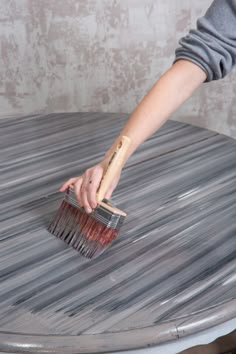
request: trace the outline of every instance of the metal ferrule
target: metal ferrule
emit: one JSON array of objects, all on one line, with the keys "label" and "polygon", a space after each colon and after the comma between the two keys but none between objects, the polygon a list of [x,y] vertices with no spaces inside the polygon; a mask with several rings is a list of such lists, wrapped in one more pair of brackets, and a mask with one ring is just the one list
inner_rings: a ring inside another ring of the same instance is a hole
[{"label": "metal ferrule", "polygon": [[[106,227],[114,229],[120,229],[125,219],[125,216],[112,212],[103,206],[99,205],[98,205],[96,209],[91,213],[87,213],[89,216],[93,218],[97,221],[105,225]],[[66,193],[64,199],[71,205],[79,209],[84,213],[86,213],[85,209],[79,205],[75,194],[73,190],[74,189],[70,189],[68,193]],[[103,203],[112,206],[111,202],[104,198]]]}]

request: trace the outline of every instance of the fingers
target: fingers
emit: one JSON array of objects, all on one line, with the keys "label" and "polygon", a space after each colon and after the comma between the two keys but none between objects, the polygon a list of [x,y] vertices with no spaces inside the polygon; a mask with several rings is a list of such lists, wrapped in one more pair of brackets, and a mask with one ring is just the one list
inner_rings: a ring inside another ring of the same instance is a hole
[{"label": "fingers", "polygon": [[92,208],[89,203],[88,200],[87,195],[88,191],[87,182],[84,178],[81,188],[81,194],[82,204],[85,209],[87,213],[91,213],[92,212]]},{"label": "fingers", "polygon": [[99,165],[87,170],[84,175],[83,178],[83,182],[81,188],[81,196],[83,205],[88,213],[92,212],[92,210],[96,208],[97,204],[97,196],[96,196],[103,174],[103,168]]},{"label": "fingers", "polygon": [[[101,163],[89,169],[87,169],[83,175],[78,177],[69,179],[68,181],[64,183],[60,190],[63,193],[68,187],[73,185],[76,197],[80,206],[85,208],[86,212],[91,213],[97,206],[97,192],[99,188],[104,172],[105,165]],[[110,199],[113,192],[117,185],[120,178],[120,173],[115,179],[112,184],[106,192],[104,198]]]},{"label": "fingers", "polygon": [[64,183],[62,187],[61,187],[59,191],[62,192],[63,192],[70,186],[74,184],[77,179],[78,178],[71,178],[66,182]]},{"label": "fingers", "polygon": [[81,195],[81,187],[83,180],[83,179],[80,175],[80,178],[79,176],[74,184],[74,191],[77,198],[78,202],[80,206],[83,206]]},{"label": "fingers", "polygon": [[93,209],[96,208],[97,204],[97,195],[96,195],[102,178],[103,176],[103,168],[100,166],[96,166],[92,172],[88,177],[87,192],[87,198],[91,208]]}]

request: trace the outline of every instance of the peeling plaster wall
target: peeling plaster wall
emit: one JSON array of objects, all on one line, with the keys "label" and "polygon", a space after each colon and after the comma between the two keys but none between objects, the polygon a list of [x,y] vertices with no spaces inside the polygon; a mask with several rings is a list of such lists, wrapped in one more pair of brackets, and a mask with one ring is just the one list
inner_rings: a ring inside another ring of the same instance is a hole
[{"label": "peeling plaster wall", "polygon": [[[195,27],[196,19],[203,14],[211,1],[205,0],[82,0],[0,0],[0,40],[1,48],[0,85],[0,117],[37,112],[94,111],[131,112],[159,77],[172,63],[177,42],[191,27]],[[236,109],[234,104],[236,89],[235,70],[224,80],[203,85],[188,102],[180,108],[173,118],[203,126],[231,135],[236,136]]]}]

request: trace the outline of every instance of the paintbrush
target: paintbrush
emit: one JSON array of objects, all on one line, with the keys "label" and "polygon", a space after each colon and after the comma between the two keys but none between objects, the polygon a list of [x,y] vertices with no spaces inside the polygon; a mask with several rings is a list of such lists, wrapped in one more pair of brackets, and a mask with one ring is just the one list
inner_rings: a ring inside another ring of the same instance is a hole
[{"label": "paintbrush", "polygon": [[127,215],[125,212],[113,206],[110,200],[104,199],[105,192],[120,170],[125,159],[131,140],[126,136],[122,136],[119,141],[117,146],[110,159],[106,170],[102,178],[97,194],[97,206],[92,213],[86,213],[85,209],[79,205],[79,204],[72,186],[68,188],[65,194],[64,199],[54,218],[48,228],[48,231],[78,251],[84,256],[90,258],[95,258],[105,251],[112,243],[117,236],[122,225]]}]

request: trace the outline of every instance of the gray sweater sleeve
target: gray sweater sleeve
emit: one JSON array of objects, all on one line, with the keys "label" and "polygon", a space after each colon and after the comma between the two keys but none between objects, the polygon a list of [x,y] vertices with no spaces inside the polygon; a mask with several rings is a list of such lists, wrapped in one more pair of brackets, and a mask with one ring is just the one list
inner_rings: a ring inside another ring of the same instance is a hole
[{"label": "gray sweater sleeve", "polygon": [[198,65],[206,72],[207,76],[206,81],[209,81],[221,79],[229,73],[236,62],[236,0],[214,0],[204,16],[197,20],[197,30],[190,30],[189,34],[179,40],[180,47],[175,50],[175,62],[180,59],[186,59]]}]

